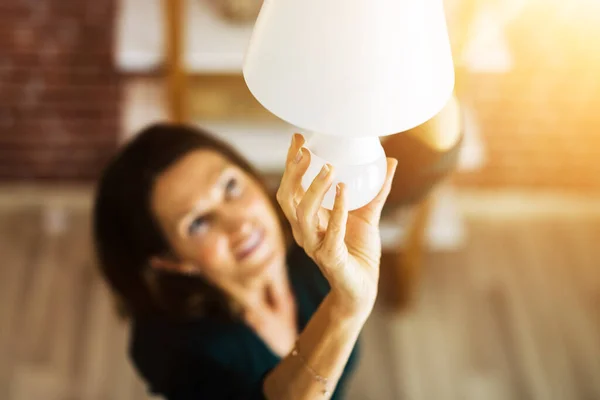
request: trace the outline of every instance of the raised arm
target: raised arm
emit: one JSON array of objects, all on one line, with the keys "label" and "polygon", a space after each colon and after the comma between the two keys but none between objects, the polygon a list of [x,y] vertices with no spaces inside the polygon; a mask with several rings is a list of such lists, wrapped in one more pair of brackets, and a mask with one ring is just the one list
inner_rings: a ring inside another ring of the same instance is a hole
[{"label": "raised arm", "polygon": [[299,337],[296,348],[286,357],[266,376],[263,387],[266,399],[273,400],[325,399],[331,395],[342,373],[362,328],[372,309],[377,293],[381,245],[378,225],[383,205],[390,189],[391,181],[397,164],[396,160],[388,159],[388,172],[386,182],[380,193],[371,203],[360,209],[348,213],[343,185],[338,189],[334,208],[331,212],[320,207],[323,197],[332,184],[335,174],[332,169],[322,171],[304,194],[300,184],[301,179],[309,164],[310,153],[302,148],[304,141],[301,135],[295,135],[289,150],[286,168],[277,196],[278,201],[291,224],[295,240],[316,263],[331,286],[331,290]]}]

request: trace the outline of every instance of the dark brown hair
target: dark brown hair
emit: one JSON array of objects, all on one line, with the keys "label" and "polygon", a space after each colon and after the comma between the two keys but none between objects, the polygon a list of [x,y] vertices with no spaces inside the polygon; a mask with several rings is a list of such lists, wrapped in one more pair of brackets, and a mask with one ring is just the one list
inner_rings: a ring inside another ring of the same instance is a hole
[{"label": "dark brown hair", "polygon": [[[148,265],[151,256],[172,256],[170,247],[151,210],[151,196],[155,180],[168,168],[190,152],[201,149],[213,150],[223,155],[250,175],[268,192],[267,186],[256,170],[230,146],[204,130],[190,126],[160,123],[152,125],[142,130],[116,154],[104,170],[97,186],[93,212],[93,232],[95,248],[101,271],[117,297],[121,310],[128,315],[159,315],[176,318],[182,318],[203,314],[213,314],[231,318],[234,313],[231,306],[221,291],[201,278],[155,270]],[[289,238],[289,226],[273,196],[269,196],[281,222],[285,235]]]}]

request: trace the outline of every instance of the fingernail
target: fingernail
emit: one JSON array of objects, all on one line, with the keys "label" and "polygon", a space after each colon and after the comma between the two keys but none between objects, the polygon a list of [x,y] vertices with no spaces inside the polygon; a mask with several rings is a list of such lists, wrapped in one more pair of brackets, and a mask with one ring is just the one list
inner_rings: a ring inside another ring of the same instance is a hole
[{"label": "fingernail", "polygon": [[320,173],[320,177],[323,178],[325,178],[330,170],[329,166],[326,164],[325,164],[322,169]]},{"label": "fingernail", "polygon": [[294,159],[294,163],[298,164],[301,161],[302,157],[302,148],[300,148],[297,153]]},{"label": "fingernail", "polygon": [[338,196],[339,197],[341,193],[341,185],[339,182],[336,186],[336,196]]}]

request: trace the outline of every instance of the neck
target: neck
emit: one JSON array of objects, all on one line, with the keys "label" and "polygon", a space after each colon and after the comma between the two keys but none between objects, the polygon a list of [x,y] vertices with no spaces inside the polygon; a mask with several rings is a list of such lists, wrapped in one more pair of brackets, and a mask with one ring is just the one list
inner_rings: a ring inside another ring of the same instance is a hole
[{"label": "neck", "polygon": [[277,310],[287,303],[291,295],[290,283],[288,277],[286,265],[282,264],[281,266],[271,269],[264,275],[249,282],[237,283],[224,288],[226,291],[241,308],[243,315],[262,314],[265,309],[273,310]]}]

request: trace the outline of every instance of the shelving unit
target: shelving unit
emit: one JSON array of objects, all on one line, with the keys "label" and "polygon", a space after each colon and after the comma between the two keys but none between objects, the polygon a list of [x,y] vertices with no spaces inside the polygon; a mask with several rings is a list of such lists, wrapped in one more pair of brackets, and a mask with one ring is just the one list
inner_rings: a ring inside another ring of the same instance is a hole
[{"label": "shelving unit", "polygon": [[[185,73],[200,75],[241,73],[244,54],[252,29],[252,24],[236,25],[221,19],[211,8],[207,0],[181,0],[186,30],[182,35],[184,39],[182,61]],[[117,27],[115,63],[121,71],[131,74],[143,74],[160,69],[165,63],[166,56],[164,32],[165,19],[163,15],[166,0],[121,0]],[[194,119],[195,122],[210,130],[231,144],[261,170],[267,173],[277,173],[283,166],[291,135],[295,131],[294,127],[284,122],[258,122],[254,120],[210,120]],[[426,233],[426,244],[431,249],[450,249],[460,245],[465,236],[462,218],[455,204],[452,187],[446,185],[441,188],[434,204]],[[129,88],[126,114],[130,116],[125,131],[129,134],[146,123],[166,114],[159,87],[153,96],[148,94],[148,88],[133,84]],[[458,169],[466,171],[480,167],[484,160],[483,146],[479,138],[475,122],[466,109],[465,141]],[[406,233],[399,220],[392,219],[382,222],[383,245],[396,246],[404,239]],[[146,90],[146,94],[134,93]]]}]

